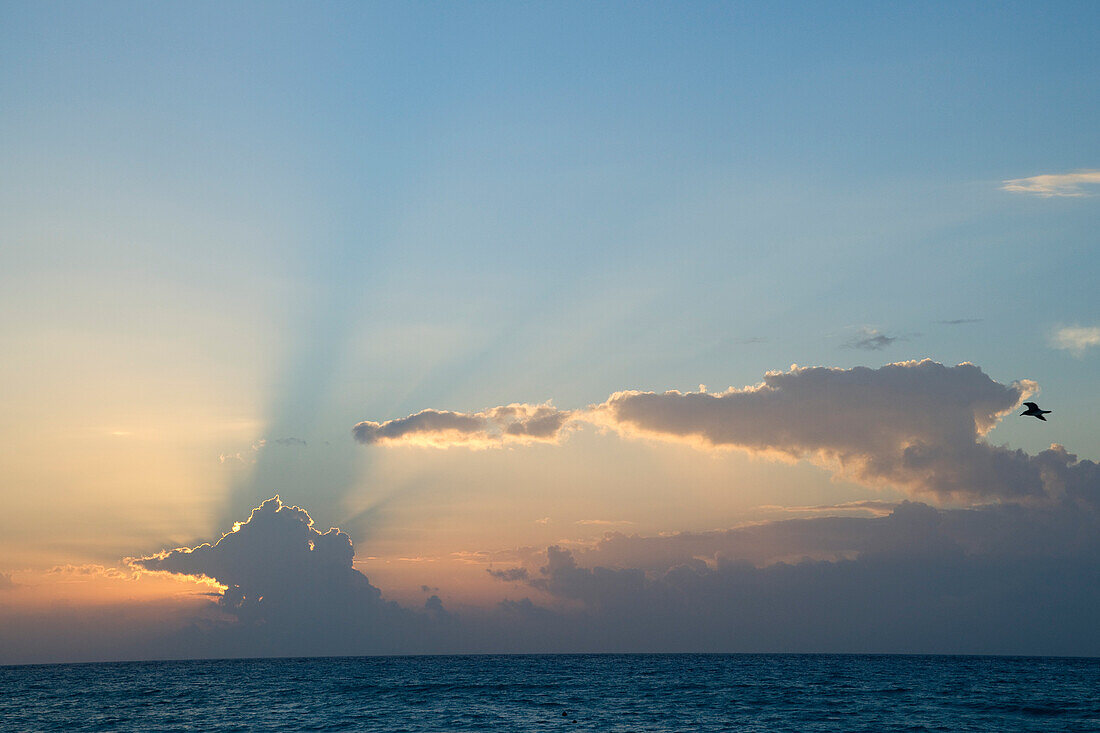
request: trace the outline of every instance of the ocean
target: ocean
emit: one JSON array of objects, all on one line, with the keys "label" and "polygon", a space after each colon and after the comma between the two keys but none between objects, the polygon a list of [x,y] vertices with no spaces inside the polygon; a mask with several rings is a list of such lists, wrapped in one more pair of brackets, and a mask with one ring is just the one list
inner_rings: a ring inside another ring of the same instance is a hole
[{"label": "ocean", "polygon": [[7,731],[409,731],[983,731],[1100,731],[1100,659],[936,656],[821,655],[549,655],[380,657],[139,662],[0,667],[0,729]]}]

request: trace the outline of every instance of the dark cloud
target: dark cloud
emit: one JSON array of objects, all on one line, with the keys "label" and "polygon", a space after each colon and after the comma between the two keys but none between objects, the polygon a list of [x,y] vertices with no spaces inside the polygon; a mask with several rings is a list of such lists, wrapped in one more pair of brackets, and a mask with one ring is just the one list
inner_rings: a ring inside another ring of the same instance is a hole
[{"label": "dark cloud", "polygon": [[606,651],[645,648],[650,650],[871,651],[1030,653],[1097,654],[1100,650],[1100,631],[1092,621],[1094,605],[1100,601],[1100,544],[1097,516],[1066,506],[1036,511],[1019,506],[944,512],[922,504],[903,503],[888,517],[831,523],[815,520],[784,521],[782,531],[815,523],[828,541],[859,549],[852,559],[779,562],[762,567],[733,556],[691,557],[680,538],[643,538],[654,544],[668,544],[679,560],[657,570],[589,563],[612,560],[605,548],[579,556],[561,547],[548,547],[544,566],[528,585],[563,601],[581,604],[580,610],[560,613],[576,624],[575,634]]},{"label": "dark cloud", "polygon": [[961,319],[940,320],[935,323],[946,325],[960,325],[978,323],[983,321],[985,319],[979,318],[959,318]]},{"label": "dark cloud", "polygon": [[559,440],[566,425],[572,416],[570,412],[558,410],[549,404],[533,405],[516,403],[471,414],[428,409],[409,416],[380,423],[369,421],[360,422],[353,429],[354,438],[364,444],[393,445],[416,445],[438,447],[460,446],[475,448],[499,447],[511,443],[555,442]]},{"label": "dark cloud", "polygon": [[520,567],[514,567],[516,568],[498,569],[489,568],[487,571],[491,576],[507,582],[513,582],[528,579],[528,572],[526,568]]},{"label": "dark cloud", "polygon": [[[277,496],[262,502],[245,522],[237,523],[232,531],[222,536],[216,543],[166,551],[147,557],[127,559],[135,570],[202,576],[215,580],[226,588],[218,597],[219,606],[255,632],[265,625],[270,632],[306,626],[315,631],[314,646],[337,646],[341,640],[353,639],[368,646],[374,641],[385,647],[390,641],[409,637],[411,619],[395,604],[382,600],[380,591],[351,566],[354,554],[351,538],[339,529],[317,530],[306,510],[283,504]],[[385,628],[376,634],[374,625],[383,622]]]},{"label": "dark cloud", "polygon": [[843,345],[844,348],[876,351],[884,349],[890,346],[895,342],[901,339],[901,337],[882,334],[878,330],[870,328],[861,328],[859,333]]},{"label": "dark cloud", "polygon": [[[1,613],[0,660],[4,662],[152,658],[325,655],[329,654],[626,651],[790,651],[1055,654],[1100,654],[1100,628],[1093,622],[1100,599],[1100,508],[1069,491],[1047,505],[1004,504],[972,509],[941,510],[921,503],[902,502],[889,515],[877,517],[816,517],[759,524],[721,531],[645,537],[610,533],[596,545],[580,549],[552,546],[542,553],[519,552],[521,566],[492,571],[520,595],[487,609],[447,610],[435,589],[420,608],[408,609],[383,599],[379,590],[351,567],[354,549],[348,536],[335,528],[320,533],[304,510],[270,499],[218,542],[130,560],[137,570],[206,575],[227,586],[212,602],[200,594],[174,605],[128,604],[100,612],[53,610],[35,614]],[[1094,494],[1100,487],[1100,476],[1090,475]],[[78,566],[70,572],[95,572],[90,566]],[[1070,460],[1058,452],[1047,460]]]}]

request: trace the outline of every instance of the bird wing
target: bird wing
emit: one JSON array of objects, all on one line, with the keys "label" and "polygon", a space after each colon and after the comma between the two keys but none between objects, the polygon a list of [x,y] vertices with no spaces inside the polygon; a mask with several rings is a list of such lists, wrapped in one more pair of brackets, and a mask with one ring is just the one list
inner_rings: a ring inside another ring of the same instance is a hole
[{"label": "bird wing", "polygon": [[1032,402],[1024,402],[1023,404],[1029,408],[1033,410],[1038,409],[1038,407],[1036,403]]},{"label": "bird wing", "polygon": [[1034,416],[1043,421],[1046,421],[1046,418],[1042,415],[1044,414],[1038,414]]}]

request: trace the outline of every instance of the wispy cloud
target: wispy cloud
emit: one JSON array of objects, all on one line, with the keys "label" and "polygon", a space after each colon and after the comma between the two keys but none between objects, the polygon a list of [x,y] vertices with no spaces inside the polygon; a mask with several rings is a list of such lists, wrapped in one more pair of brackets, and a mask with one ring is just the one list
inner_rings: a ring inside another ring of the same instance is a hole
[{"label": "wispy cloud", "polygon": [[959,319],[940,320],[935,322],[938,324],[949,325],[957,325],[972,324],[982,322],[983,318],[957,318]]},{"label": "wispy cloud", "polygon": [[1074,326],[1062,328],[1055,332],[1052,338],[1053,345],[1057,348],[1067,350],[1080,357],[1087,349],[1100,345],[1100,327],[1095,326],[1089,327]]},{"label": "wispy cloud", "polygon": [[549,403],[535,405],[515,403],[472,413],[465,413],[428,409],[406,417],[382,422],[362,421],[353,428],[354,437],[361,443],[379,445],[426,446],[440,448],[459,446],[471,448],[486,448],[501,447],[507,444],[556,443],[562,437],[568,423],[573,416],[571,412],[558,410]]},{"label": "wispy cloud", "polygon": [[594,519],[583,519],[577,521],[576,524],[588,526],[621,526],[634,524],[634,522],[627,520],[616,520]]},{"label": "wispy cloud", "polygon": [[882,333],[877,329],[869,327],[862,327],[856,335],[843,345],[844,348],[876,351],[884,349],[890,346],[902,338],[899,336],[892,336]]},{"label": "wispy cloud", "polygon": [[308,447],[308,441],[295,437],[285,437],[273,439],[261,438],[252,444],[249,451],[240,451],[233,453],[223,453],[219,455],[219,463],[224,464],[228,463],[235,464],[253,464],[257,462],[257,454],[271,446],[286,447]]},{"label": "wispy cloud", "polygon": [[1071,173],[1053,174],[1045,174],[1024,178],[1005,180],[1001,186],[1002,190],[1019,193],[1024,193],[1044,197],[1083,197],[1091,194],[1082,187],[1092,185],[1100,185],[1100,170],[1082,170]]},{"label": "wispy cloud", "polygon": [[894,502],[878,500],[857,500],[833,504],[797,506],[764,505],[757,508],[776,512],[815,515],[832,515],[838,512],[859,512],[869,514],[873,516],[886,516],[893,512],[898,506],[898,502]]},{"label": "wispy cloud", "polygon": [[58,575],[74,577],[102,577],[114,579],[132,580],[137,578],[139,574],[132,570],[127,571],[114,567],[108,567],[98,564],[87,563],[79,565],[69,564],[53,566],[45,572],[49,575]]}]

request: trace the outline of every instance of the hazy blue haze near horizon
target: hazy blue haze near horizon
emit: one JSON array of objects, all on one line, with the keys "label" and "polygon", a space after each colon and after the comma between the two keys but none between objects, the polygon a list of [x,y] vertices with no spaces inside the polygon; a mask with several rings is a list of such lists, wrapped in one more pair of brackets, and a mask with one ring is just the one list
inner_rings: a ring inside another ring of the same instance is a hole
[{"label": "hazy blue haze near horizon", "polygon": [[874,731],[972,731],[976,732],[1100,730],[1100,659],[1056,658],[831,655],[492,655],[467,657],[391,657],[158,662],[0,667],[0,719],[14,731],[190,730],[217,731],[273,730],[457,731],[492,730],[584,731]]}]

